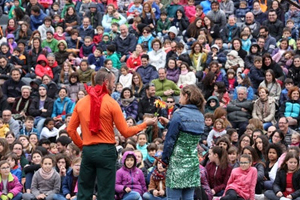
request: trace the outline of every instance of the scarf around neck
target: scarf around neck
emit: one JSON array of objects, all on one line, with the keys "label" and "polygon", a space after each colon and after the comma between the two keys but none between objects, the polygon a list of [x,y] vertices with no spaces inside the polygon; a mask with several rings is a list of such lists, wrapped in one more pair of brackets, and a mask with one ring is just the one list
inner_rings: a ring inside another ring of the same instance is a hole
[{"label": "scarf around neck", "polygon": [[53,176],[54,172],[54,171],[53,167],[50,172],[45,172],[47,171],[43,170],[43,168],[41,168],[38,170],[43,179],[49,180],[47,179],[49,179]]},{"label": "scarf around neck", "polygon": [[104,85],[97,85],[93,87],[94,86],[87,86],[85,83],[85,88],[87,92],[90,96],[90,119],[89,128],[92,134],[93,135],[97,134],[101,129],[100,116],[100,112],[103,96],[104,98],[104,95],[109,93],[108,91],[105,83],[102,84]]},{"label": "scarf around neck", "polygon": [[121,100],[121,104],[124,106],[128,106],[129,105],[134,101],[135,97],[134,96],[128,99],[122,98]]},{"label": "scarf around neck", "polygon": [[261,7],[259,10],[252,10],[252,12],[255,16],[261,13],[262,13]]},{"label": "scarf around neck", "polygon": [[153,171],[152,175],[152,179],[155,181],[161,181],[165,179],[166,177],[166,172],[159,172],[157,169],[157,168]]}]

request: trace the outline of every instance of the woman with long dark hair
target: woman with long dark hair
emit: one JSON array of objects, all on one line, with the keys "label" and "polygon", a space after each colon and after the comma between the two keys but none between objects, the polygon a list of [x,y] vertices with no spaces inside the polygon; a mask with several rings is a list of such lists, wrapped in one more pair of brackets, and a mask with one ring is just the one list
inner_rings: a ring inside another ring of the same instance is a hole
[{"label": "woman with long dark hair", "polygon": [[276,80],[275,74],[273,70],[271,69],[267,69],[265,73],[265,80],[260,83],[259,87],[263,87],[267,88],[269,92],[269,96],[274,98],[276,101],[276,103],[278,103],[281,93],[281,87],[279,83]]},{"label": "woman with long dark hair", "polygon": [[199,163],[196,148],[200,138],[200,135],[204,133],[204,117],[202,113],[203,111],[205,101],[199,89],[194,85],[189,85],[182,88],[179,102],[182,108],[175,112],[174,113],[170,121],[166,118],[162,117],[158,118],[163,125],[168,125],[168,131],[166,137],[167,144],[166,142],[163,150],[162,161],[166,167],[168,166],[166,182],[166,192],[169,199],[176,199],[180,198],[185,199],[193,199],[194,193],[194,188],[200,186],[200,178]]},{"label": "woman with long dark hair", "polygon": [[281,81],[285,80],[284,79],[284,74],[282,68],[274,61],[273,61],[272,57],[269,53],[265,53],[262,58],[262,69],[264,72],[265,74],[268,69],[272,69],[273,70],[275,74],[275,78]]},{"label": "woman with long dark hair", "polygon": [[207,99],[212,95],[214,88],[214,84],[216,80],[216,76],[214,72],[211,72],[207,73],[203,80],[198,84],[198,87],[201,89],[202,93],[203,94],[205,99]]}]

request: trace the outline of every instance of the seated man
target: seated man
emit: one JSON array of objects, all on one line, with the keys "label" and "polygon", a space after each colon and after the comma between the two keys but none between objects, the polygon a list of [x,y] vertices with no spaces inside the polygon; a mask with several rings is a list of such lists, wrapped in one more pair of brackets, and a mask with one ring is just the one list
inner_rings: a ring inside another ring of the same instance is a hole
[{"label": "seated man", "polygon": [[159,78],[157,79],[155,79],[151,82],[155,85],[156,91],[156,96],[160,96],[164,101],[166,101],[168,96],[179,96],[180,92],[180,90],[176,84],[172,81],[167,79],[166,76],[166,68],[160,68],[158,71]]},{"label": "seated man", "polygon": [[247,88],[245,87],[238,87],[237,90],[238,98],[235,100],[233,100],[227,105],[228,119],[231,123],[233,128],[239,128],[239,135],[241,136],[245,131],[248,124],[248,120],[252,117],[252,113],[253,105],[251,101],[247,99]]}]

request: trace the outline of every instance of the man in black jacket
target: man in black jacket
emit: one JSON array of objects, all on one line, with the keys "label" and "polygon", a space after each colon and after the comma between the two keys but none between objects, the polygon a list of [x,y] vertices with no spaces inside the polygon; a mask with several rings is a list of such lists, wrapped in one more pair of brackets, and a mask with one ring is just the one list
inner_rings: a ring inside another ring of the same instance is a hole
[{"label": "man in black jacket", "polygon": [[97,4],[93,2],[91,2],[89,7],[89,11],[86,12],[85,15],[87,17],[90,19],[92,27],[93,27],[95,30],[97,26],[102,25],[102,20],[103,16],[100,11],[99,13],[97,10]]},{"label": "man in black jacket", "polygon": [[228,104],[227,109],[228,115],[228,119],[231,123],[233,128],[239,128],[239,135],[241,136],[245,131],[248,124],[248,120],[253,117],[252,116],[253,105],[251,101],[247,99],[247,88],[241,86],[237,88],[238,99],[234,100],[233,100]]},{"label": "man in black jacket", "polygon": [[145,91],[146,95],[139,101],[138,106],[138,114],[139,120],[143,120],[143,115],[146,113],[154,114],[156,111],[156,109],[154,103],[156,99],[158,99],[159,98],[155,96],[155,87],[153,83],[150,83],[145,86]]},{"label": "man in black jacket", "polygon": [[21,96],[21,87],[26,84],[21,81],[21,70],[16,68],[13,68],[10,73],[11,76],[12,77],[5,81],[2,87],[3,91],[3,95],[6,99],[9,105],[12,107],[13,103],[15,103],[15,100],[16,98]]},{"label": "man in black jacket", "polygon": [[35,118],[34,125],[35,123],[37,130],[38,128],[39,135],[43,127],[45,119],[48,117],[51,117],[52,112],[53,108],[53,104],[54,102],[52,98],[47,97],[47,86],[43,84],[42,83],[39,87],[39,97],[36,97],[33,99],[29,108],[29,114]]}]

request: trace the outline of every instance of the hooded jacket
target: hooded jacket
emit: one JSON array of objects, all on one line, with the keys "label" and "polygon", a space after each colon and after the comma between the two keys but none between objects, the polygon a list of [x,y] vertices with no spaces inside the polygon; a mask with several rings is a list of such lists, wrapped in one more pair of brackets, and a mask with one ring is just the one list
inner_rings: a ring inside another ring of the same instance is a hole
[{"label": "hooded jacket", "polygon": [[[116,173],[116,179],[115,190],[119,197],[121,198],[126,194],[125,189],[127,187],[131,188],[132,191],[136,191],[137,192],[142,196],[147,190],[147,189],[143,172],[138,168],[136,166],[136,158],[133,151],[128,151],[126,152],[125,152],[122,158],[122,162],[123,166]],[[134,160],[134,166],[130,169],[126,168],[125,162],[126,158],[130,155],[133,156]]]},{"label": "hooded jacket", "polygon": [[[205,108],[205,113],[214,113],[215,109],[219,107],[220,105],[219,106],[219,101],[217,97],[215,96],[210,96],[207,100],[207,102]],[[215,100],[216,101],[216,105],[213,107],[210,106],[210,102],[211,100]]]},{"label": "hooded jacket", "polygon": [[[225,66],[226,69],[233,68],[233,69],[241,67],[244,67],[244,63],[243,59],[239,56],[238,57],[238,52],[234,50],[231,50],[227,55],[227,60]],[[231,60],[230,61],[229,56],[233,56],[235,58]]]},{"label": "hooded jacket", "polygon": [[40,32],[41,36],[41,40],[45,40],[47,37],[47,31],[51,31],[53,33],[55,32],[54,28],[52,26],[48,27],[45,26],[45,24],[42,24],[42,25],[38,27],[38,31]]},{"label": "hooded jacket", "polygon": [[[49,67],[47,58],[46,57],[44,54],[41,54],[38,56],[37,63],[35,70],[35,74],[40,77],[43,77],[45,75],[49,75],[53,80],[53,73],[51,68]],[[46,66],[42,66],[40,62],[43,61],[46,63]]]},{"label": "hooded jacket", "polygon": [[[57,48],[58,50],[55,54],[55,58],[58,64],[58,65],[62,65],[64,61],[65,62],[67,59],[69,54],[66,50],[68,49],[68,46],[65,40],[59,40],[57,44]],[[65,47],[65,49],[63,51],[59,50],[59,46],[62,42],[63,43]]]}]

